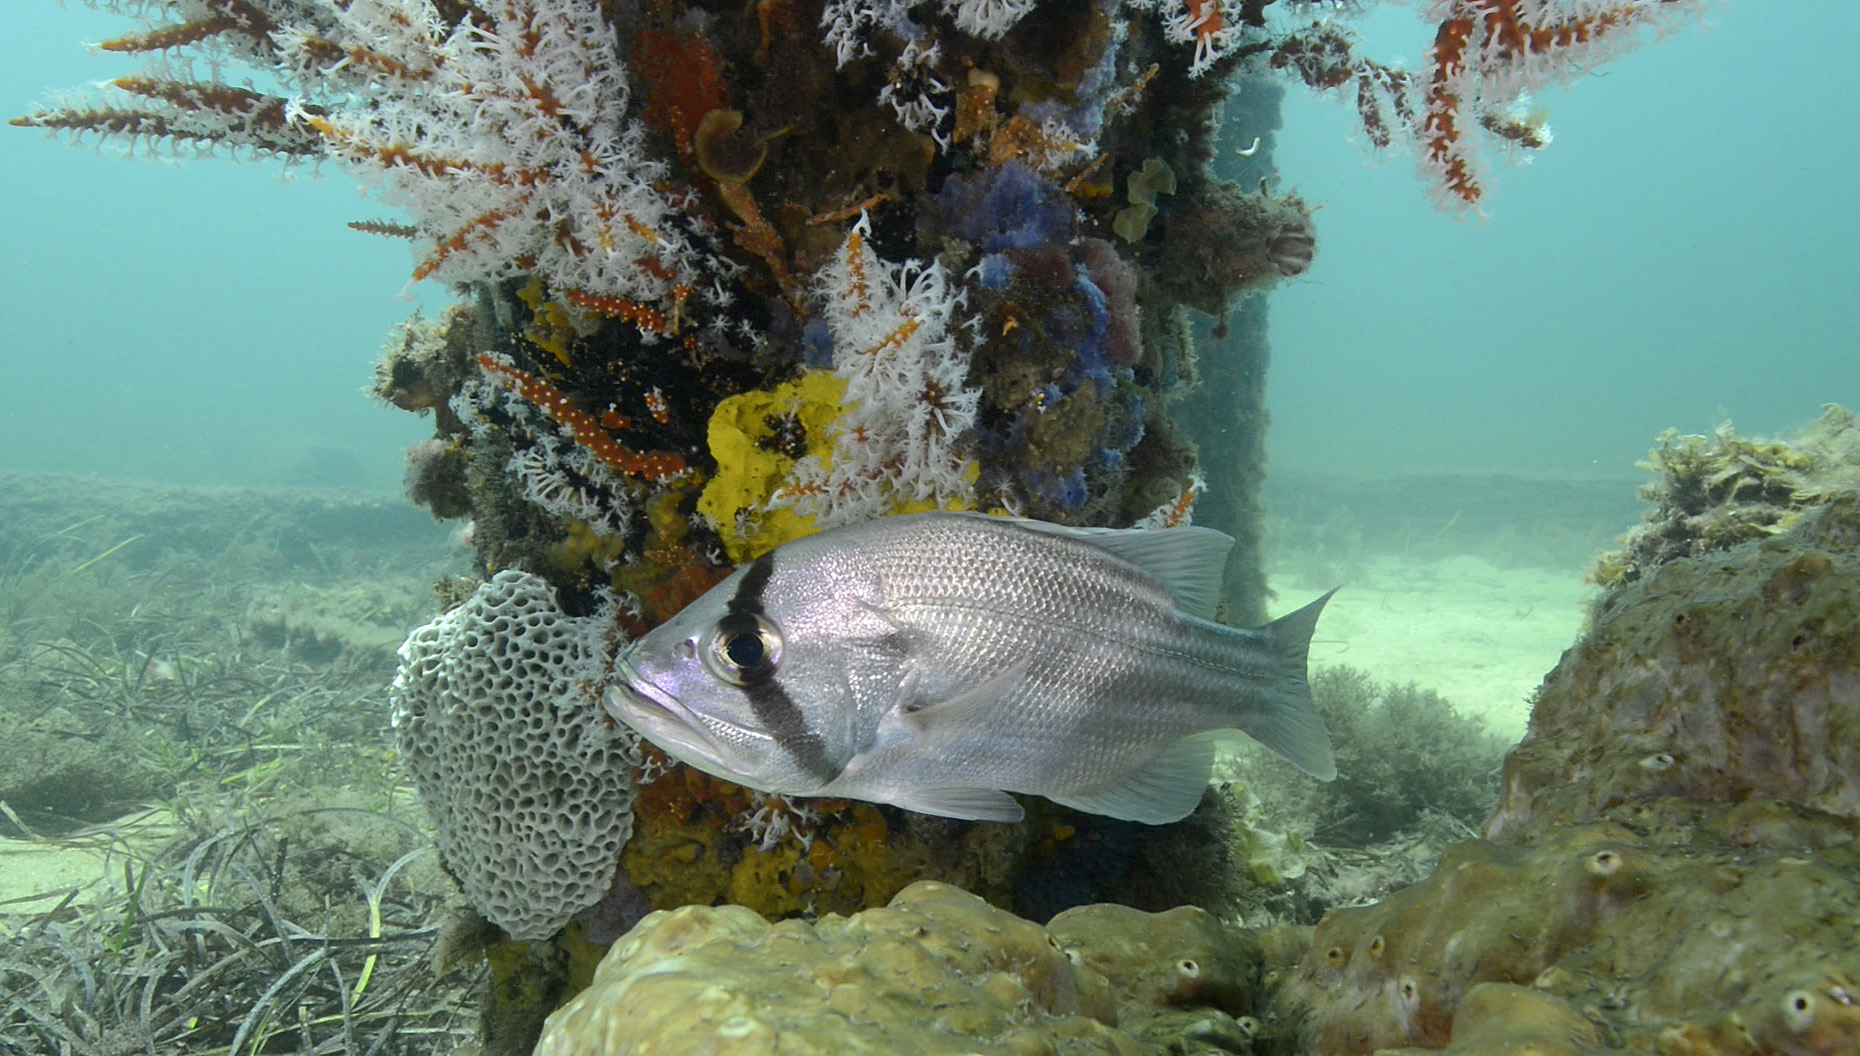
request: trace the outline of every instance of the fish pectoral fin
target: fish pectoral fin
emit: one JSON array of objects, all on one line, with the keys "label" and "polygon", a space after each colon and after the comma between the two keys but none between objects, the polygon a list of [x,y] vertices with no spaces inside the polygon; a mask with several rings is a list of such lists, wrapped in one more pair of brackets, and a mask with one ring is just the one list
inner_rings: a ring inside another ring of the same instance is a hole
[{"label": "fish pectoral fin", "polygon": [[967,724],[978,719],[978,712],[1002,699],[1015,687],[1025,681],[1029,663],[1024,659],[1015,662],[976,686],[949,698],[933,701],[901,699],[894,709],[895,715],[921,738],[934,742],[943,733],[959,735]]},{"label": "fish pectoral fin", "polygon": [[968,787],[914,789],[890,798],[891,804],[919,813],[965,820],[977,820],[1013,823],[1023,820],[1025,811],[1009,794],[998,790]]},{"label": "fish pectoral fin", "polygon": [[1212,731],[1179,739],[1167,746],[1153,762],[1116,784],[1088,792],[1048,796],[1057,803],[1084,812],[1156,825],[1167,824],[1186,818],[1198,805],[1208,785],[1216,746],[1235,735],[1228,731]]}]

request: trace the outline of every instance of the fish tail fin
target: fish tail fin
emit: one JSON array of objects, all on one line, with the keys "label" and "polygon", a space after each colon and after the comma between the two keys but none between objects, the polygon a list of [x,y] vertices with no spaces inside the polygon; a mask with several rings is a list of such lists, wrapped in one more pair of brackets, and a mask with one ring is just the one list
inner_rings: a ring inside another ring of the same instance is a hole
[{"label": "fish tail fin", "polygon": [[1270,687],[1240,725],[1244,732],[1319,780],[1333,780],[1337,774],[1327,730],[1312,698],[1307,673],[1308,650],[1319,616],[1337,587],[1310,603],[1267,624],[1261,631],[1270,636],[1274,655],[1274,669]]}]

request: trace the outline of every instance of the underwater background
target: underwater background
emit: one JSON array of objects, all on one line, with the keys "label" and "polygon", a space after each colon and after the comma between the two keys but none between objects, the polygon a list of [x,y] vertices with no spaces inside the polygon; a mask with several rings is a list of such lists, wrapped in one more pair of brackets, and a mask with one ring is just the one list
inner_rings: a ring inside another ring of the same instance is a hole
[{"label": "underwater background", "polygon": [[[1442,212],[1405,154],[1372,156],[1350,101],[1288,81],[1269,146],[1275,193],[1301,195],[1317,231],[1311,266],[1261,295],[1271,348],[1261,570],[1272,615],[1341,584],[1310,646],[1313,692],[1337,742],[1342,781],[1317,789],[1257,752],[1222,759],[1205,809],[1171,833],[1041,811],[1011,836],[832,801],[817,813],[634,756],[611,790],[643,819],[592,855],[639,886],[572,921],[484,919],[460,897],[461,868],[441,866],[405,733],[387,730],[410,630],[444,649],[498,589],[575,627],[613,615],[584,567],[617,568],[619,550],[581,532],[559,539],[563,612],[539,578],[476,585],[528,540],[433,517],[405,494],[435,423],[388,407],[375,360],[450,335],[396,331],[415,307],[440,322],[452,298],[438,280],[408,285],[409,249],[344,226],[396,213],[359,193],[340,161],[123,159],[29,129],[0,128],[0,348],[8,412],[0,418],[0,961],[0,1051],[285,1051],[519,1052],[646,908],[733,902],[773,917],[848,912],[883,900],[926,870],[1050,929],[1072,952],[1157,935],[1159,1004],[1186,1018],[1225,1009],[1232,1034],[1161,1020],[1146,1052],[1366,1052],[1373,1032],[1348,1024],[1299,1034],[1238,994],[1266,972],[1308,1009],[1326,1007],[1322,936],[1350,932],[1379,953],[1391,914],[1436,920],[1434,861],[1487,823],[1531,848],[1454,852],[1529,892],[1579,858],[1606,909],[1626,902],[1578,804],[1492,814],[1502,759],[1543,699],[1568,710],[1583,634],[1633,636],[1607,621],[1663,562],[1809,528],[1765,553],[1764,605],[1851,583],[1853,533],[1802,512],[1860,490],[1860,423],[1823,405],[1860,406],[1860,142],[1848,135],[1859,8],[1740,0],[1536,97],[1557,136],[1528,166],[1493,161],[1481,215]],[[135,60],[79,46],[126,31],[125,18],[48,0],[16,0],[0,37],[0,95],[17,115],[134,68]],[[1420,67],[1433,41],[1425,4],[1390,3],[1353,22],[1369,55]],[[1853,847],[1795,791],[1781,814],[1737,818],[1739,847]],[[904,909],[970,931],[1025,922],[913,886]],[[1514,780],[1554,789],[1571,772],[1552,736]],[[717,912],[673,919],[744,944],[766,926]],[[1243,954],[1203,916],[1137,917],[1185,901],[1244,929]],[[1586,904],[1516,910],[1535,919],[1607,920]],[[653,619],[707,584],[698,575],[649,600]],[[1851,1016],[1839,1030],[1793,1052],[1836,1052],[1860,1030]],[[506,364],[515,423],[539,392]],[[1037,965],[1049,939],[1036,929],[1008,943]],[[1442,1041],[1431,1019],[1376,1043]],[[1680,764],[1656,751],[1619,765],[1637,774]],[[1134,905],[1129,918],[1071,909],[1101,899]],[[1225,351],[1198,323],[1204,369]],[[1255,135],[1230,114],[1224,151]],[[1813,1000],[1853,1008],[1840,984]],[[1661,815],[1661,838],[1698,820]],[[31,965],[38,990],[8,993]]]},{"label": "underwater background", "polygon": [[[1839,131],[1852,121],[1845,41],[1860,30],[1860,13],[1848,5],[1731,3],[1573,86],[1540,94],[1558,138],[1530,166],[1499,166],[1486,220],[1457,220],[1434,209],[1405,156],[1376,161],[1353,139],[1354,111],[1339,99],[1288,87],[1274,157],[1284,185],[1319,205],[1320,262],[1271,294],[1270,464],[1274,471],[1366,477],[1447,472],[1628,478],[1651,437],[1667,427],[1702,433],[1727,415],[1748,433],[1786,432],[1815,418],[1822,402],[1860,403],[1860,253],[1860,140]],[[200,161],[110,164],[44,136],[21,130],[1,139],[0,282],[8,324],[0,350],[14,398],[0,427],[0,466],[148,480],[394,488],[417,424],[354,398],[386,329],[405,316],[406,247],[343,227],[381,214],[338,168],[279,181],[280,164]],[[124,74],[130,63],[75,46],[117,33],[122,20],[78,6],[20,0],[0,41],[0,95],[20,110],[55,87]],[[1373,53],[1419,61],[1430,42],[1414,5],[1386,5],[1362,24]],[[81,392],[91,411],[66,414],[59,392]],[[445,293],[430,282],[411,292],[436,305]]]}]

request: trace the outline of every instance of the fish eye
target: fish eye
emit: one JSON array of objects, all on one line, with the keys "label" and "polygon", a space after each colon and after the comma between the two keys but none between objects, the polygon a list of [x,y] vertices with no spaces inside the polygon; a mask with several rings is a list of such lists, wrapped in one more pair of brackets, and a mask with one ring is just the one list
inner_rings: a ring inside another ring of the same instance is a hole
[{"label": "fish eye", "polygon": [[705,665],[715,676],[734,685],[745,686],[761,682],[773,675],[781,657],[782,641],[779,630],[772,622],[757,614],[737,613],[723,617],[710,632],[703,654]]}]

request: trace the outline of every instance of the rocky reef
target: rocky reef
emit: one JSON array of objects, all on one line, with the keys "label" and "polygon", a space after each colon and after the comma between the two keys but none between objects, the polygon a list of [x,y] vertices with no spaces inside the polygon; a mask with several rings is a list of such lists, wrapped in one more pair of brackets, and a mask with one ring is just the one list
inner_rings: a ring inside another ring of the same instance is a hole
[{"label": "rocky reef", "polygon": [[1559,825],[1586,823],[1627,802],[1666,796],[1731,804],[1768,798],[1843,817],[1860,816],[1860,501],[1849,495],[1803,516],[1789,531],[1730,549],[1675,561],[1598,602],[1590,631],[1547,678],[1534,707],[1530,735],[1507,759],[1504,793],[1487,830],[1491,837],[1521,842]]},{"label": "rocky reef", "polygon": [[1860,797],[1860,497],[1834,480],[1777,531],[1731,547],[1672,559],[1598,600],[1592,624],[1539,690],[1527,738],[1506,755],[1503,791],[1481,837],[1450,845],[1430,874],[1372,904],[1331,909],[1315,927],[1243,928],[1190,908],[1152,915],[1101,904],[1061,912],[1043,928],[940,884],[909,886],[885,909],[773,925],[743,910],[696,908],[654,914],[612,948],[589,988],[551,1019],[542,1052],[594,1052],[603,1039],[627,1037],[679,1052],[1292,1053],[1454,1052],[1487,1056],[1644,1052],[1670,1056],[1836,1056],[1860,1049]]},{"label": "rocky reef", "polygon": [[[1590,627],[1538,690],[1527,737],[1507,755],[1503,791],[1481,839],[1454,846],[1429,878],[1375,905],[1334,911],[1318,926],[1308,952],[1282,970],[1279,1006],[1311,1052],[1354,1053],[1409,1047],[1479,1053],[1631,1050],[1685,1056],[1755,1053],[1826,1054],[1853,1052],[1860,1041],[1855,872],[1860,855],[1860,508],[1849,465],[1780,443],[1764,446],[1769,463],[1798,467],[1786,517],[1748,541],[1665,560],[1597,601]],[[1757,473],[1727,430],[1722,462]],[[1831,407],[1822,423],[1849,420]]]},{"label": "rocky reef", "polygon": [[1591,580],[1609,590],[1637,581],[1668,560],[1726,548],[1781,532],[1803,514],[1831,498],[1860,490],[1860,421],[1847,409],[1831,404],[1824,407],[1822,417],[1788,440],[1746,438],[1729,421],[1721,423],[1709,437],[1666,431],[1639,467],[1659,477],[1641,488],[1641,497],[1649,506],[1641,522],[1622,537],[1620,549],[1600,555],[1590,573]]},{"label": "rocky reef", "polygon": [[1333,911],[1317,928],[1309,952],[1287,971],[1279,1006],[1301,1024],[1296,1035],[1309,1053],[1348,1054],[1407,1048],[1490,1054],[1521,1051],[1571,1054],[1613,1049],[1693,1056],[1767,1052],[1834,1056],[1860,1045],[1860,1009],[1854,1006],[1860,900],[1851,879],[1860,864],[1859,825],[1775,800],[1750,800],[1733,808],[1662,798],[1632,802],[1593,823],[1554,828],[1526,846],[1472,840],[1449,849],[1431,877],[1373,906]]},{"label": "rocky reef", "polygon": [[[350,225],[413,246],[410,280],[447,283],[459,303],[391,334],[370,391],[386,404],[431,418],[433,433],[407,453],[408,495],[441,519],[462,521],[472,568],[440,583],[443,613],[406,639],[394,691],[397,745],[430,813],[447,866],[485,922],[494,1038],[521,1048],[524,1024],[580,983],[598,947],[653,909],[735,902],[648,920],[664,954],[715,930],[720,964],[769,935],[841,949],[845,924],[763,926],[747,915],[904,914],[955,896],[906,884],[934,875],[1040,916],[1128,889],[1147,841],[1128,827],[1045,808],[1014,829],[933,823],[861,804],[782,802],[676,766],[616,726],[597,704],[620,644],[663,622],[741,563],[826,526],[930,509],[979,510],[1089,526],[1183,525],[1206,486],[1179,409],[1209,369],[1220,457],[1236,459],[1215,525],[1236,536],[1229,618],[1263,615],[1259,538],[1267,349],[1261,312],[1235,307],[1312,267],[1319,243],[1311,206],[1280,182],[1269,160],[1283,81],[1350,98],[1368,143],[1412,150],[1428,186],[1454,212],[1478,211],[1485,193],[1479,145],[1526,152],[1548,143],[1542,123],[1514,103],[1696,13],[1698,0],[1550,5],[1447,0],[1427,67],[1411,71],[1366,56],[1346,24],[1356,5],[1236,0],[769,0],[732,4],[598,0],[90,0],[140,24],[99,46],[144,68],[13,122],[140,152],[180,149],[347,169],[402,218]],[[1246,1047],[1240,960],[1175,948],[1148,997],[1093,998],[1091,943],[1080,937],[1073,958],[1040,952],[1038,979],[996,971],[947,942],[941,986],[984,1002],[950,1037],[1037,1004],[1043,1024],[1002,1043],[1031,1052],[1076,1045]],[[1207,875],[1167,879],[1170,893],[1276,868],[1274,844],[1228,801],[1195,824],[1260,841],[1235,853],[1198,852]],[[277,637],[321,651],[363,651],[369,643],[328,638],[327,601],[266,610]],[[1178,1028],[1125,1029],[1166,989],[1169,1003],[1219,1009]],[[634,976],[621,958],[590,996],[675,983],[674,972]],[[713,1024],[712,1040],[759,1044],[769,1024],[732,1013]],[[1030,958],[1045,939],[963,902],[974,926],[1014,931]],[[1146,976],[1104,963],[1105,991],[1120,994]],[[1514,793],[1530,801],[1546,778],[1519,762]],[[819,988],[779,981],[798,1017]],[[1825,807],[1842,793],[1823,775],[1807,798]],[[1232,312],[1240,321],[1234,355],[1220,361]]]},{"label": "rocky reef", "polygon": [[691,907],[653,914],[613,946],[588,988],[551,1017],[536,1051],[541,1056],[592,1056],[613,1051],[614,1042],[671,1056],[706,1054],[982,1053],[988,1056],[1129,1056],[1166,1051],[1187,1055],[1240,1051],[1259,1029],[1252,1008],[1264,955],[1258,941],[1189,906],[1154,915],[1110,904],[1075,908],[1041,928],[948,885],[921,881],[901,891],[888,905],[845,917],[775,923],[739,907]]}]

